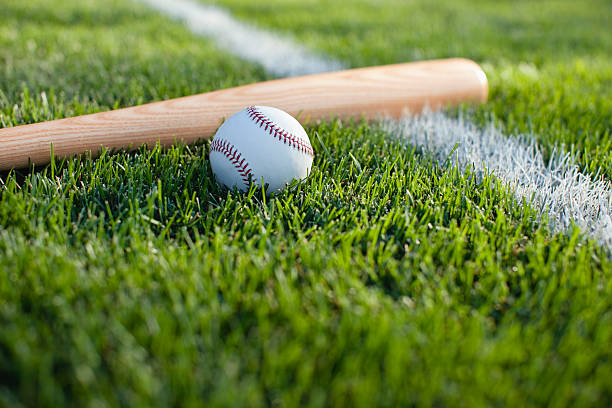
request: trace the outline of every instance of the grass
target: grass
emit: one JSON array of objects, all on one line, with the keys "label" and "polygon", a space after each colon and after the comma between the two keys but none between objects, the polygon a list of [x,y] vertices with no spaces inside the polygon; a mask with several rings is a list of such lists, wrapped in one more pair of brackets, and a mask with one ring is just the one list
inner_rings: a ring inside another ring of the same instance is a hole
[{"label": "grass", "polygon": [[[95,161],[85,157],[55,163],[37,172],[20,171],[2,176],[0,210],[0,406],[80,406],[247,405],[470,406],[499,405],[606,406],[612,399],[612,292],[610,255],[575,230],[566,235],[551,235],[528,206],[520,208],[492,175],[477,183],[473,176],[439,164],[415,149],[392,142],[377,128],[362,123],[328,123],[310,126],[308,132],[317,154],[311,177],[271,199],[254,190],[242,195],[220,189],[211,175],[206,143],[103,156]],[[0,80],[2,123],[7,126],[112,108],[264,79],[264,72],[226,55],[184,29],[132,4],[41,0],[37,2],[9,2],[0,18]],[[537,101],[525,79],[534,73],[516,61],[492,78],[494,99],[481,113],[494,112],[505,126],[521,128],[530,120],[543,120],[555,107],[532,107]],[[589,100],[600,98],[607,82],[586,71],[586,79],[557,76],[541,83],[545,93],[559,83],[561,117],[550,122],[568,135],[575,122],[589,122],[609,136],[609,117],[597,122],[597,112],[571,111],[567,95],[590,80]],[[604,56],[577,42],[576,58],[600,58],[602,73],[611,68]],[[579,62],[558,61],[570,77]],[[544,62],[539,70],[555,72],[554,63]],[[582,137],[590,141],[596,132],[589,129]]]},{"label": "grass", "polygon": [[550,153],[553,146],[562,145],[575,153],[581,166],[593,174],[599,171],[612,181],[612,98],[612,36],[608,35],[612,4],[603,0],[575,1],[512,1],[505,2],[461,0],[425,1],[382,0],[374,2],[369,0],[341,1],[310,0],[306,1],[276,0],[261,2],[241,0],[215,0],[214,3],[226,6],[240,18],[297,38],[301,42],[341,59],[356,67],[428,59],[460,56],[473,59],[482,65],[490,80],[490,101],[480,113],[483,120],[488,120],[493,113],[499,124],[509,133],[534,132],[546,152]]},{"label": "grass", "polygon": [[209,42],[196,38],[178,25],[170,24],[163,18],[135,4],[113,1],[103,8],[95,1],[61,3],[44,1],[22,2],[10,0],[3,3],[0,30],[0,88],[0,120],[3,127],[105,110],[183,95],[208,91],[266,79],[260,68],[250,66],[222,52]]}]

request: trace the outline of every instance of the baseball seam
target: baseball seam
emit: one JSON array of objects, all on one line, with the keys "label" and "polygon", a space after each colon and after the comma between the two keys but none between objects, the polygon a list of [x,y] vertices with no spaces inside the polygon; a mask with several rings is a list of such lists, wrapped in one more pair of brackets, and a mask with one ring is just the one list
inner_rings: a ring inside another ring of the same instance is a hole
[{"label": "baseball seam", "polygon": [[265,131],[280,141],[314,158],[314,153],[312,148],[309,143],[306,142],[302,139],[288,132],[277,125],[254,106],[251,106],[246,109],[248,115],[259,127],[263,127]]},{"label": "baseball seam", "polygon": [[210,151],[216,151],[224,155],[234,166],[240,175],[247,188],[249,187],[250,178],[252,171],[246,159],[242,157],[240,152],[229,142],[215,137],[210,146]]}]

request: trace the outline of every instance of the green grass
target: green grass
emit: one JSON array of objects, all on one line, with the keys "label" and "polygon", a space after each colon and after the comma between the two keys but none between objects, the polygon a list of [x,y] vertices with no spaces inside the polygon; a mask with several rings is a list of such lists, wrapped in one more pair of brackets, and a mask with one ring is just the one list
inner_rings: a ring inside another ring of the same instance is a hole
[{"label": "green grass", "polygon": [[260,68],[250,66],[220,51],[210,42],[193,36],[184,29],[134,3],[111,1],[104,7],[95,1],[70,2],[44,1],[23,1],[3,0],[0,22],[0,122],[4,127],[92,112],[218,89],[266,79],[265,75]]},{"label": "green grass", "polygon": [[[0,197],[0,406],[68,406],[248,405],[469,406],[499,405],[606,406],[612,401],[612,261],[609,254],[574,230],[566,235],[551,235],[529,207],[520,208],[492,176],[478,182],[470,175],[437,163],[418,151],[389,141],[378,128],[358,123],[324,123],[307,129],[317,154],[311,178],[270,199],[254,190],[243,196],[220,189],[211,175],[206,144],[105,155],[95,160],[84,157],[53,164],[37,172],[20,171],[3,176]],[[230,57],[175,24],[123,2],[42,1],[8,3],[0,17],[0,81],[2,123],[7,126],[101,110],[265,79],[262,70]],[[572,125],[593,123],[583,134],[585,146],[602,129],[602,145],[609,140],[609,117],[597,117],[611,72],[608,57],[591,48],[591,34],[569,29],[558,32],[560,55],[542,53],[537,72],[550,74],[550,79],[537,84],[519,51],[506,57],[513,62],[503,69],[490,59],[494,100],[481,109],[483,116],[493,111],[505,126],[520,128],[542,122],[559,106],[559,114],[550,126],[570,138]],[[535,94],[533,86],[542,86],[542,93],[559,91],[559,102]],[[578,65],[592,58],[600,63],[591,73]],[[579,87],[587,90],[584,100],[567,100]],[[582,111],[587,101],[602,100],[596,109]],[[592,156],[592,163],[603,164],[604,153]],[[585,18],[602,12],[584,7]],[[331,34],[329,42],[340,41],[343,33]],[[533,14],[513,17],[539,21]]]},{"label": "green grass", "polygon": [[441,1],[365,0],[340,1],[310,0],[276,0],[261,2],[242,0],[215,0],[214,3],[226,6],[240,18],[297,38],[301,42],[348,62],[353,67],[460,56],[473,59],[483,66],[490,82],[490,101],[480,115],[488,120],[492,112],[507,132],[535,132],[545,152],[549,153],[553,145],[560,144],[574,151],[581,166],[591,173],[601,172],[612,181],[612,36],[609,29],[612,12],[612,3],[604,0],[574,1],[501,1],[445,0]]}]

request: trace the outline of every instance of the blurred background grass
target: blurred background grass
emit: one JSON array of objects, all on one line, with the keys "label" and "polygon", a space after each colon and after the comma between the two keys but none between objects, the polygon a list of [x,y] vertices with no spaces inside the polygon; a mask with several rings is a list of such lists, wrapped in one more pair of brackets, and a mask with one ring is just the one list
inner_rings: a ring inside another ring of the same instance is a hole
[{"label": "blurred background grass", "polygon": [[492,112],[507,132],[534,132],[546,154],[553,146],[563,144],[567,150],[573,150],[582,168],[593,173],[600,171],[612,179],[612,92],[612,37],[610,30],[612,15],[612,3],[604,0],[573,1],[557,0],[548,1],[418,0],[356,0],[344,1],[306,0],[277,0],[262,2],[239,0],[214,0],[214,4],[222,5],[244,20],[296,38],[301,42],[347,62],[354,67],[458,56],[473,59],[483,66],[491,84],[490,101],[481,113],[484,121]]}]

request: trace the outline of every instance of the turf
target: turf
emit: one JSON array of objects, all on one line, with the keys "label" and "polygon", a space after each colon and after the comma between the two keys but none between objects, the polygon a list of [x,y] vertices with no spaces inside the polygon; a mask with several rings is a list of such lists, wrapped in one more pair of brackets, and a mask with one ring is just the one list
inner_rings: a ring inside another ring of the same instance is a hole
[{"label": "turf", "polygon": [[134,3],[111,2],[105,7],[91,0],[81,2],[33,1],[24,2],[9,0],[3,2],[0,29],[0,119],[3,127],[134,105],[155,100],[213,90],[261,80],[267,78],[260,68],[248,65],[220,51],[210,42],[193,36],[184,29]]},{"label": "turf", "polygon": [[[610,255],[576,231],[552,236],[528,206],[519,207],[492,175],[480,180],[389,139],[373,125],[330,122],[307,128],[317,154],[311,178],[270,199],[254,189],[244,196],[218,188],[211,174],[206,143],[169,149],[76,158],[34,172],[22,171],[2,176],[0,206],[0,406],[121,406],[258,405],[455,406],[501,405],[604,406],[612,402],[612,292]],[[30,2],[9,1],[0,17],[0,80],[2,123],[7,126],[101,110],[265,79],[260,69],[238,61],[180,27],[137,6],[116,2],[42,0]],[[609,136],[609,117],[596,118],[598,111],[571,110],[568,95],[588,83],[587,100],[599,100],[609,83],[607,57],[591,49],[591,33],[568,30],[556,33],[568,57],[542,54],[537,71],[566,72],[541,83],[544,94],[559,85],[561,113],[551,123],[569,138],[571,127],[582,121],[602,130],[603,145]],[[532,95],[529,79],[532,73],[517,50],[505,71],[490,62],[494,99],[480,114],[495,113],[505,126],[521,128],[549,116],[556,103]],[[599,60],[600,69],[571,81],[580,61]],[[584,7],[587,17],[597,20],[601,11]],[[329,42],[339,41],[343,33],[330,34]],[[584,133],[584,141],[595,138],[593,130]],[[591,159],[602,166],[604,154]],[[538,16],[518,14],[529,22]]]},{"label": "turf", "polygon": [[600,171],[612,180],[612,78],[612,37],[609,33],[612,3],[604,0],[574,1],[510,1],[506,2],[461,0],[426,1],[380,0],[333,1],[315,0],[276,0],[261,2],[242,0],[214,0],[215,4],[226,6],[237,16],[245,20],[296,38],[316,50],[321,50],[356,67],[428,59],[460,56],[473,59],[482,65],[490,81],[490,101],[481,113],[482,120],[489,119],[493,113],[507,133],[534,133],[547,153],[557,144],[573,151],[584,169],[594,174]]}]

